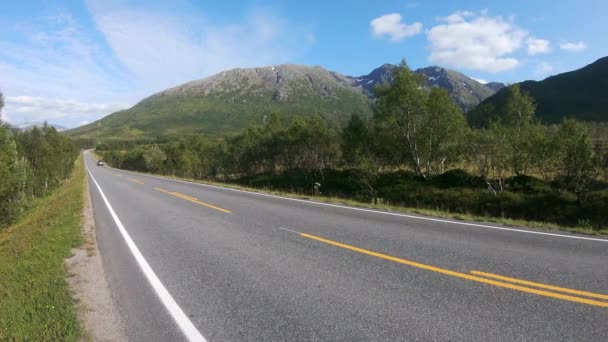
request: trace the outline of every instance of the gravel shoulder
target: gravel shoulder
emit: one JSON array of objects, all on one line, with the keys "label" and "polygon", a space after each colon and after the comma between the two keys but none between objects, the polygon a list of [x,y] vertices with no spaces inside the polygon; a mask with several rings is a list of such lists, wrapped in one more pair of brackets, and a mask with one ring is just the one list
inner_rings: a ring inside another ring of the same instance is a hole
[{"label": "gravel shoulder", "polygon": [[83,245],[73,250],[73,256],[65,260],[68,273],[68,282],[73,295],[78,316],[84,332],[81,341],[127,341],[123,323],[111,295],[98,248],[90,194],[88,184],[85,177],[85,204],[83,212]]}]

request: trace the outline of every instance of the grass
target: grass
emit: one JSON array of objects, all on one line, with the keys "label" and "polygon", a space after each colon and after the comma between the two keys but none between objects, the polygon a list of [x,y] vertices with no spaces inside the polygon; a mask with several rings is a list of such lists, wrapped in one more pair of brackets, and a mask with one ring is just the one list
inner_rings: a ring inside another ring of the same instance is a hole
[{"label": "grass", "polygon": [[[608,235],[608,229],[597,230],[589,227],[572,227],[560,225],[554,223],[513,219],[490,216],[482,216],[429,209],[398,206],[382,204],[362,202],[346,198],[329,197],[319,196],[313,196],[296,193],[266,189],[261,189],[241,186],[236,184],[197,180],[188,178],[155,174],[157,176],[169,179],[177,179],[197,183],[213,185],[228,188],[263,193],[292,198],[317,201],[320,202],[344,205],[363,208],[383,210],[441,218],[446,218],[464,221],[484,223],[493,223],[511,227],[532,228],[547,230],[556,230],[588,235]],[[130,172],[144,174],[148,173],[127,170]]]},{"label": "grass", "polygon": [[71,255],[71,249],[81,244],[81,216],[84,203],[85,175],[81,156],[76,163],[73,176],[59,188],[54,191],[47,197],[35,200],[29,212],[16,223],[0,231],[0,341],[73,341],[79,338],[81,332],[74,305],[66,280],[67,274],[63,260]]}]

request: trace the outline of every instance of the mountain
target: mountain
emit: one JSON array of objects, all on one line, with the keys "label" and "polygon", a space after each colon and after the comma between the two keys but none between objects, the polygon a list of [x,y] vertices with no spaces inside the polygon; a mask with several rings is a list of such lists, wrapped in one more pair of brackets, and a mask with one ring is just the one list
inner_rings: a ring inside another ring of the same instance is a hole
[{"label": "mountain", "polygon": [[190,82],[183,85],[160,92],[143,100],[130,109],[112,114],[96,122],[70,131],[71,135],[85,137],[98,137],[117,136],[134,138],[146,135],[197,133],[216,134],[235,133],[253,123],[262,124],[269,114],[276,111],[287,121],[299,116],[307,116],[319,114],[334,122],[341,123],[346,121],[352,113],[371,115],[371,100],[359,89],[352,86],[352,78],[317,67],[312,67],[297,65],[279,65],[260,68],[236,69],[225,71],[207,78]]},{"label": "mountain", "polygon": [[426,77],[428,86],[433,87],[439,87],[447,90],[452,99],[465,111],[472,109],[482,101],[496,92],[493,89],[456,71],[445,69],[437,66],[433,66],[416,70],[415,72]]},{"label": "mountain", "polygon": [[491,89],[495,92],[497,92],[503,88],[507,87],[506,86],[504,83],[498,82],[488,82],[490,83],[486,83],[485,86]]},{"label": "mountain", "polygon": [[[540,81],[526,81],[519,84],[522,92],[527,93],[535,99],[537,106],[536,115],[545,123],[558,123],[565,117],[572,117],[582,121],[608,122],[608,57],[604,57],[589,65],[577,70],[552,76]],[[504,104],[507,93],[506,89],[502,89],[492,96],[483,101],[481,105],[469,113],[470,117],[482,119],[489,106],[492,106],[500,111]]]},{"label": "mountain", "polygon": [[374,96],[374,90],[376,86],[379,86],[391,84],[394,80],[394,72],[397,67],[396,65],[389,64],[385,64],[375,69],[367,75],[356,77],[351,77],[352,85],[363,90],[366,95],[373,98]]},{"label": "mountain", "polygon": [[66,130],[66,128],[62,126],[54,124],[52,124],[41,122],[28,122],[24,123],[12,125],[10,126],[12,127],[21,130],[27,130],[31,129],[35,127],[42,128],[45,124],[50,127],[53,127],[59,132]]},{"label": "mountain", "polygon": [[[475,80],[455,71],[436,66],[432,66],[415,70],[416,73],[422,76],[428,87],[439,87],[447,90],[449,95],[464,111],[470,110],[486,98],[492,95],[496,92],[495,88],[500,88],[501,83],[494,82],[490,87]],[[361,88],[370,97],[374,97],[374,88],[379,85],[384,85],[391,84],[394,79],[393,73],[397,66],[390,64],[386,64],[373,70],[370,74],[352,78],[354,86]]]},{"label": "mountain", "polygon": [[[68,134],[78,137],[97,138],[117,137],[130,138],[157,136],[161,135],[202,133],[207,134],[228,134],[237,132],[251,124],[263,124],[271,112],[278,112],[287,123],[296,117],[319,114],[338,124],[344,123],[354,112],[367,116],[371,115],[375,86],[393,83],[396,65],[386,64],[366,75],[357,77],[347,76],[318,67],[298,65],[282,65],[259,68],[241,68],[224,71],[207,78],[190,82],[155,94],[143,100],[130,109],[112,114],[98,121],[69,131]],[[493,93],[492,89],[460,73],[438,67],[415,70],[427,80],[428,87],[438,86],[447,89],[450,95],[463,110],[468,110]]]}]

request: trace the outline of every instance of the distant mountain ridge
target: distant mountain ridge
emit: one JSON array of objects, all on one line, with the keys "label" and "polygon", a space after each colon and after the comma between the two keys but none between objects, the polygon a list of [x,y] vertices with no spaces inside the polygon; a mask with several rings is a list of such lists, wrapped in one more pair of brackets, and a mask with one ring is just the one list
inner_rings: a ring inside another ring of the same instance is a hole
[{"label": "distant mountain ridge", "polygon": [[[481,83],[461,73],[451,70],[436,66],[432,66],[415,70],[414,72],[423,76],[428,87],[439,87],[445,89],[456,103],[465,111],[470,110],[486,98],[494,94],[496,91],[505,85],[498,82],[492,82],[490,86]],[[384,85],[391,84],[394,79],[393,73],[398,66],[390,64],[385,64],[380,67],[373,70],[370,74],[358,77],[351,77],[354,86],[362,88],[367,96],[374,97],[374,88],[379,85]]]},{"label": "distant mountain ridge", "polygon": [[[354,77],[327,70],[322,67],[286,64],[274,66],[254,68],[239,68],[221,72],[206,78],[189,82],[160,92],[144,99],[132,108],[112,114],[93,123],[68,131],[70,135],[81,137],[113,137],[132,138],[173,134],[227,134],[234,133],[252,124],[262,124],[264,118],[272,112],[278,112],[287,121],[303,116],[321,115],[337,124],[345,123],[353,112],[366,116],[371,115],[375,86],[393,83],[395,65],[387,64],[375,69],[368,75]],[[455,102],[466,111],[494,92],[492,89],[460,73],[437,67],[430,67],[415,71],[425,76],[429,87],[437,86],[446,89]]]},{"label": "distant mountain ridge", "polygon": [[[604,57],[580,69],[552,76],[540,81],[526,81],[519,83],[521,91],[532,96],[537,104],[536,116],[544,123],[558,123],[565,117],[572,117],[581,121],[608,122],[608,57]],[[489,119],[483,120],[484,111],[494,107],[499,113],[505,102],[507,92],[505,88],[484,100],[480,106],[469,113],[469,117],[473,117],[482,124]]]},{"label": "distant mountain ridge", "polygon": [[26,123],[15,124],[11,124],[11,127],[21,130],[27,130],[31,129],[35,127],[42,128],[45,124],[50,127],[54,127],[58,132],[66,130],[66,127],[59,125],[42,122],[24,122]]}]

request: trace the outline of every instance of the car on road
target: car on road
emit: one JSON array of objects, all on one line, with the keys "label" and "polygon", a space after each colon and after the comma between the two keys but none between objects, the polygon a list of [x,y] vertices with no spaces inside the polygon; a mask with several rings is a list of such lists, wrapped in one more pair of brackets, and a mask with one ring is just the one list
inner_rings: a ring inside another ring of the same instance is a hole
[{"label": "car on road", "polygon": [[97,161],[97,166],[104,166],[104,162],[102,160],[98,160],[100,161]]}]

